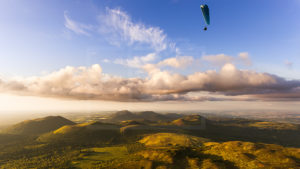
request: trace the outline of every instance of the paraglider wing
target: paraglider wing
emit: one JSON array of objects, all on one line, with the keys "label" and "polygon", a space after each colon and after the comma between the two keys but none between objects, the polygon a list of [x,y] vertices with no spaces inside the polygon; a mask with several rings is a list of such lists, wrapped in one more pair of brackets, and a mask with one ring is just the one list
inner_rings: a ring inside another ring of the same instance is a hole
[{"label": "paraglider wing", "polygon": [[201,5],[200,7],[202,11],[203,16],[207,25],[211,24],[210,23],[209,9],[207,5]]}]

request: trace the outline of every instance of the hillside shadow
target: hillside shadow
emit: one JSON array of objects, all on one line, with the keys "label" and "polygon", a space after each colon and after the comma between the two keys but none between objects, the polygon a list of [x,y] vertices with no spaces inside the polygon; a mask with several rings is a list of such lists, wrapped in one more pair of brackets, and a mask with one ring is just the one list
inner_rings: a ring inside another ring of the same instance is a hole
[{"label": "hillside shadow", "polygon": [[300,148],[300,131],[298,130],[283,130],[261,129],[253,127],[239,126],[230,126],[214,124],[207,124],[207,126],[205,130],[188,130],[187,133],[193,135],[207,138],[216,141],[222,141],[220,142],[227,141],[241,141],[256,142],[260,142],[270,144],[276,144],[289,147],[293,147]]},{"label": "hillside shadow", "polygon": [[188,166],[188,162],[187,158],[195,158],[199,160],[199,163],[202,163],[204,160],[209,159],[213,161],[215,165],[216,165],[221,168],[224,166],[227,168],[234,169],[238,169],[238,168],[233,162],[226,160],[225,160],[220,156],[208,154],[203,154],[202,152],[196,151],[190,148],[185,148],[175,153],[177,154],[174,157],[175,161],[174,166],[175,166],[179,169],[183,168],[187,166]]}]

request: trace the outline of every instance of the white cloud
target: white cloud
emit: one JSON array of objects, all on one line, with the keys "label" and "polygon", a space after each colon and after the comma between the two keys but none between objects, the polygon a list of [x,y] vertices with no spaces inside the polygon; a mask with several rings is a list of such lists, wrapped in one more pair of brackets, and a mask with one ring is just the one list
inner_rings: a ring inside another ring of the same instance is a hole
[{"label": "white cloud", "polygon": [[65,22],[64,24],[66,28],[74,32],[74,33],[83,35],[90,36],[90,33],[87,32],[90,31],[94,28],[93,27],[92,25],[88,25],[77,22],[73,20],[68,16],[68,12],[66,10],[64,13]]},{"label": "white cloud", "polygon": [[[197,72],[187,75],[183,75],[166,71],[162,71],[154,67],[147,77],[143,78],[125,78],[104,74],[100,65],[95,64],[90,67],[74,67],[68,66],[58,71],[45,75],[37,77],[21,78],[17,80],[0,80],[0,91],[4,93],[13,93],[21,95],[33,95],[47,97],[52,97],[91,100],[95,99],[100,100],[129,101],[151,101],[174,100],[189,100],[193,101],[208,100],[226,100],[226,98],[215,98],[213,94],[232,96],[230,100],[239,99],[239,96],[247,96],[242,99],[281,100],[300,100],[300,81],[289,81],[274,75],[244,70],[238,70],[233,64],[225,64],[220,71],[210,70],[203,72]],[[210,94],[205,96],[188,95],[194,92],[206,92]],[[151,64],[147,65],[151,70]]]},{"label": "white cloud", "polygon": [[238,57],[229,56],[224,54],[212,55],[207,55],[202,57],[202,60],[210,63],[215,66],[223,66],[225,64],[230,63],[241,64],[247,66],[251,66],[252,64],[252,62],[248,53],[247,52],[243,52],[238,54]]},{"label": "white cloud", "polygon": [[168,66],[176,68],[184,68],[190,64],[194,61],[194,58],[191,56],[182,56],[178,57],[168,58],[164,60],[159,62],[157,65],[160,66]]},{"label": "white cloud", "polygon": [[241,52],[243,53],[239,53],[239,55],[237,59],[237,61],[247,66],[251,66],[252,64],[252,62],[248,53],[246,52]]},{"label": "white cloud", "polygon": [[115,64],[125,65],[126,66],[136,68],[140,68],[144,65],[149,63],[155,60],[156,58],[156,54],[154,53],[150,53],[145,56],[135,56],[134,58],[128,59],[123,59],[119,58],[114,61]]},{"label": "white cloud", "polygon": [[106,63],[110,63],[110,60],[108,59],[103,59],[102,62]]},{"label": "white cloud", "polygon": [[[163,30],[158,27],[147,26],[142,23],[137,23],[133,22],[130,16],[125,12],[119,9],[111,9],[107,8],[107,12],[105,15],[101,15],[100,18],[100,22],[102,23],[101,32],[105,32],[106,33],[108,32],[112,34],[113,38],[114,38],[118,35],[120,36],[121,40],[126,41],[127,41],[129,45],[133,45],[131,44],[136,43],[148,44],[154,49],[158,52],[166,49],[168,45],[168,43],[166,39],[167,37]],[[120,39],[116,39],[118,45]]]},{"label": "white cloud", "polygon": [[163,67],[167,66],[175,68],[184,68],[189,65],[193,63],[195,61],[193,57],[191,56],[179,56],[181,57],[176,57],[168,58],[159,62],[156,64],[146,64],[140,67],[141,68],[149,74],[153,74],[159,72],[161,72],[160,68]]},{"label": "white cloud", "polygon": [[233,57],[223,54],[220,54],[216,55],[207,55],[202,57],[202,60],[212,63],[212,64],[217,66],[221,66],[227,63],[232,63],[234,59],[233,58]]}]

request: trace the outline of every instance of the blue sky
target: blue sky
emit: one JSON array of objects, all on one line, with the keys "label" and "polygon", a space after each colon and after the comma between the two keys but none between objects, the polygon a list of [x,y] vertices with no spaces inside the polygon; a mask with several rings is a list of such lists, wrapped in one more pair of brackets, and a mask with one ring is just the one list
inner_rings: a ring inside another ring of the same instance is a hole
[{"label": "blue sky", "polygon": [[[248,52],[254,64],[252,68],[258,71],[273,73],[290,78],[299,79],[300,56],[300,24],[299,20],[300,12],[300,4],[298,0],[282,1],[262,0],[240,1],[233,0],[225,1],[198,1],[194,0],[184,1],[177,0],[151,1],[127,0],[117,1],[104,0],[98,1],[61,1],[43,1],[33,0],[25,2],[15,0],[11,1],[1,1],[0,32],[1,36],[0,43],[2,47],[0,53],[1,61],[0,70],[2,74],[17,75],[35,75],[43,71],[52,71],[68,65],[77,66],[98,63],[104,58],[132,57],[138,55],[145,55],[150,51],[135,49],[135,46],[114,46],[109,44],[102,34],[94,33],[90,36],[77,35],[65,28],[64,12],[67,11],[70,18],[81,23],[99,25],[98,16],[105,13],[105,8],[118,8],[125,12],[132,18],[133,22],[139,22],[148,26],[159,27],[167,36],[168,40],[175,43],[181,50],[182,55],[200,57],[206,54],[218,54],[222,53],[233,56],[241,52]],[[201,31],[204,23],[199,6],[203,2],[210,6],[212,23],[207,32]],[[103,65],[108,73],[121,66]],[[162,58],[173,57],[174,53],[164,52]],[[292,69],[288,69],[284,62],[290,62],[294,65]],[[63,35],[68,31],[70,40]]]},{"label": "blue sky", "polygon": [[[144,99],[171,100],[197,100],[235,100],[234,96],[238,96],[238,100],[270,98],[276,95],[282,99],[300,98],[299,90],[300,68],[300,0],[245,0],[241,1],[237,0],[216,1],[208,0],[113,0],[84,1],[78,0],[74,1],[60,0],[47,1],[35,0],[22,1],[16,0],[6,1],[2,0],[0,4],[0,90],[1,80],[6,82],[2,91],[15,91],[7,93],[18,93],[20,89],[27,94],[40,96],[61,97],[64,93],[67,97],[83,99],[91,94],[82,91],[92,91],[99,94],[92,94],[92,99],[100,99],[117,101],[121,98],[128,98],[122,95],[116,99],[111,99],[112,93],[103,94],[102,90],[93,89],[94,77],[102,76],[98,85],[104,87],[106,82],[116,85],[117,91],[131,96],[129,101]],[[211,17],[211,23],[208,27],[208,31],[202,31],[205,24],[199,7],[204,3],[209,5]],[[86,83],[87,87],[73,91],[66,84],[76,85]],[[64,79],[68,72],[73,72],[71,80],[67,82],[54,81],[58,79]],[[180,87],[173,85],[180,80],[186,79],[188,85]],[[201,75],[196,84],[190,79],[204,71],[205,80]],[[219,76],[219,81],[211,80],[207,83],[205,79]],[[131,85],[144,83],[141,88],[135,89]],[[151,99],[143,95],[138,95],[141,91],[151,95]],[[129,86],[124,89],[118,86],[125,83]],[[226,78],[235,82],[227,85]],[[138,78],[137,82],[129,78]],[[243,82],[236,80],[246,78]],[[146,89],[150,86],[156,90]],[[246,91],[235,90],[242,88]],[[77,67],[84,66],[84,70]],[[296,96],[289,95],[296,92]],[[265,92],[269,95],[260,95]]]}]

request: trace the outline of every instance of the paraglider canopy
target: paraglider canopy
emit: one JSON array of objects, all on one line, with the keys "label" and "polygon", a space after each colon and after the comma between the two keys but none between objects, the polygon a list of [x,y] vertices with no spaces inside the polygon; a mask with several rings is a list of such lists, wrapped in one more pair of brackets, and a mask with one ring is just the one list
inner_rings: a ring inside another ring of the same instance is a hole
[{"label": "paraglider canopy", "polygon": [[[202,11],[203,16],[206,24],[209,25],[210,25],[210,20],[209,9],[207,5],[205,4],[206,5],[201,5],[200,7]],[[205,27],[204,30],[207,30],[207,27]]]}]

